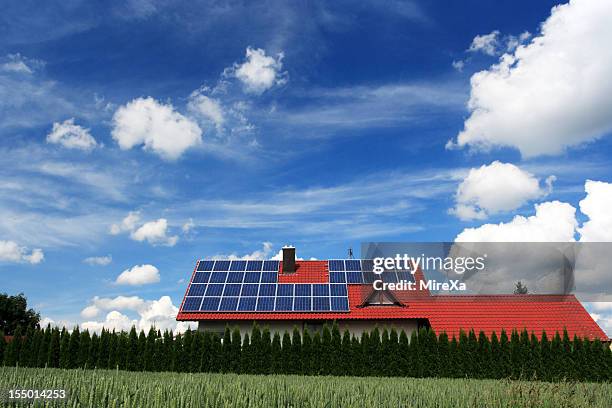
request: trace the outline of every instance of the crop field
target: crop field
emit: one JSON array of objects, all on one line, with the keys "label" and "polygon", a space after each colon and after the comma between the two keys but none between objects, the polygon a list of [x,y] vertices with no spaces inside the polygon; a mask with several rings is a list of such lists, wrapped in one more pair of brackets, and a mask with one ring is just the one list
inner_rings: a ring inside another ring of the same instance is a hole
[{"label": "crop field", "polygon": [[279,376],[273,375],[266,376],[225,374],[191,374],[130,372],[106,370],[76,370],[0,367],[0,389],[5,399],[8,389],[65,389],[68,397],[60,401],[33,400],[9,403],[2,401],[2,406],[130,407],[231,407],[413,407],[609,407],[612,400],[612,383],[550,383],[530,381],[451,379],[379,378]]}]

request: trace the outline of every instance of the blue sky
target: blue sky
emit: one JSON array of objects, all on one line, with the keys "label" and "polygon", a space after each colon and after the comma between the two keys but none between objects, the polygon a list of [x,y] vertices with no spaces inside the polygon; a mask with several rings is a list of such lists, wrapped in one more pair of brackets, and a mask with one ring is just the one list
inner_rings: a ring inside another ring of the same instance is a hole
[{"label": "blue sky", "polygon": [[[7,6],[0,17],[0,265],[3,292],[25,292],[33,306],[55,322],[98,324],[112,318],[114,323],[168,319],[180,301],[196,258],[224,255],[272,257],[286,243],[297,245],[298,257],[323,259],[341,257],[364,241],[452,241],[467,228],[470,240],[511,240],[524,235],[543,240],[612,240],[603,209],[611,202],[611,102],[605,80],[612,71],[607,45],[611,33],[597,24],[612,11],[605,5],[576,1],[551,11],[557,2],[388,2],[256,2],[193,2],[134,0],[113,5],[80,1],[15,3]],[[603,325],[612,327],[611,309],[603,303],[593,309]],[[579,21],[591,18],[592,31],[579,29]],[[122,284],[116,280],[125,271],[135,279]],[[586,179],[602,182],[585,191]],[[548,203],[537,213],[534,204]],[[567,221],[548,225],[546,219]]]}]

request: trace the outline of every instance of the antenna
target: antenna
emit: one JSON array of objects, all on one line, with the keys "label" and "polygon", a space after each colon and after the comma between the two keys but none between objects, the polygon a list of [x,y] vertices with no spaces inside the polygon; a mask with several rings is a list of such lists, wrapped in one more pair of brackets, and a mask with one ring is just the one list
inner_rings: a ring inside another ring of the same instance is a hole
[{"label": "antenna", "polygon": [[352,259],[354,258],[353,251],[353,250],[350,246],[348,249],[348,259]]}]

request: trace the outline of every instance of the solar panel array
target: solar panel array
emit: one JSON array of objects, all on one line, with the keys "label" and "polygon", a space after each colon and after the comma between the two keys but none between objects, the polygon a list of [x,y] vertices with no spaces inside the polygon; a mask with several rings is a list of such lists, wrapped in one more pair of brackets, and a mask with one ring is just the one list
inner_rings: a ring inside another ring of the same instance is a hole
[{"label": "solar panel array", "polygon": [[251,261],[207,260],[199,261],[183,305],[182,310],[188,312],[206,312],[349,312],[348,292],[346,280],[342,282],[318,283],[278,283],[279,261]]},{"label": "solar panel array", "polygon": [[373,260],[363,260],[347,259],[345,260],[329,260],[328,266],[331,283],[345,282],[348,284],[370,284],[379,279],[388,283],[396,283],[403,280],[414,282],[414,275],[408,270],[387,270],[380,274],[373,273]]}]

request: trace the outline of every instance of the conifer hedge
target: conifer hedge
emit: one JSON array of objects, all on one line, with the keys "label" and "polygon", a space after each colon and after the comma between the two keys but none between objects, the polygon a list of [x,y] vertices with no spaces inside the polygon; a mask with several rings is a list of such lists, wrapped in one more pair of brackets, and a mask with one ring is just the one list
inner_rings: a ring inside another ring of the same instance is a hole
[{"label": "conifer hedge", "polygon": [[132,371],[217,372],[224,373],[399,377],[424,377],[514,379],[553,381],[565,380],[606,382],[612,380],[612,354],[607,344],[575,336],[571,339],[566,331],[550,336],[544,332],[540,339],[533,333],[521,331],[494,333],[489,337],[482,332],[477,334],[472,330],[449,338],[445,332],[437,334],[431,329],[421,328],[410,335],[392,328],[374,329],[358,338],[334,324],[313,333],[307,329],[272,334],[268,328],[254,325],[251,332],[242,338],[238,329],[227,328],[222,336],[211,332],[189,331],[179,335],[152,329],[147,333],[132,328],[129,332],[117,332],[104,329],[99,334],[75,329],[71,332],[55,328],[16,330],[13,339],[7,343],[0,332],[0,365],[7,366],[114,369]]}]

